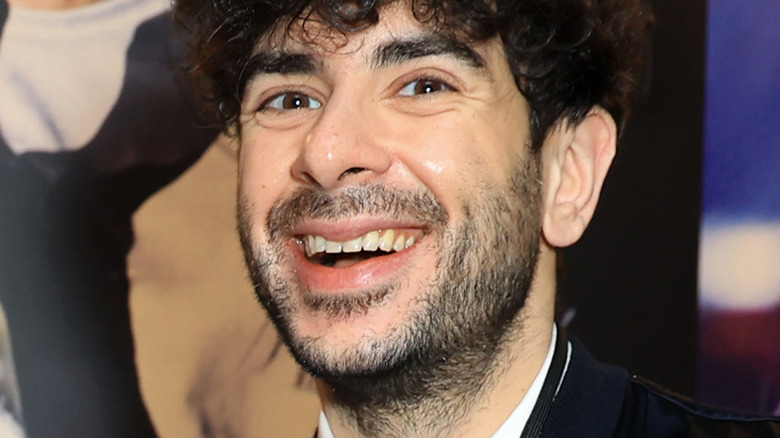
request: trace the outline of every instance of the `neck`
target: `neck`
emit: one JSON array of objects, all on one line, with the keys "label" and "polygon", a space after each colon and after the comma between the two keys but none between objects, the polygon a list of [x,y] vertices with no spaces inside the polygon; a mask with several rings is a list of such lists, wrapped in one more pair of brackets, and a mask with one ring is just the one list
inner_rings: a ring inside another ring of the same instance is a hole
[{"label": "neck", "polygon": [[400,379],[398,375],[355,377],[334,382],[318,381],[318,391],[327,417],[336,437],[409,437],[442,436],[459,437],[488,436],[497,430],[524,397],[544,362],[551,339],[550,322],[530,332],[527,327],[519,338],[517,330],[502,343],[502,347],[486,361],[477,361],[483,366],[450,360],[442,363],[428,375],[404,376]]}]

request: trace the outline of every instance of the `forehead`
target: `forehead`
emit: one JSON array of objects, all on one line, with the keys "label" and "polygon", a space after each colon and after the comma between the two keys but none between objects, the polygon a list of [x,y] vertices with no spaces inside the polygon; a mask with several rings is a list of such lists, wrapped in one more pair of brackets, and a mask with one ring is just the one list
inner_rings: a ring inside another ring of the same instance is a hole
[{"label": "forehead", "polygon": [[273,29],[261,37],[256,47],[256,51],[283,50],[305,51],[323,54],[345,54],[354,53],[366,45],[379,40],[419,34],[426,32],[425,26],[414,17],[409,6],[402,2],[395,2],[378,10],[379,19],[377,23],[356,31],[344,31],[322,19],[315,14],[304,13],[301,17],[292,19],[281,19]]},{"label": "forehead", "polygon": [[261,37],[254,50],[254,55],[271,56],[271,62],[276,54],[306,54],[305,59],[361,58],[372,67],[376,69],[412,58],[418,58],[430,55],[450,55],[476,68],[481,67],[484,63],[483,55],[485,43],[470,43],[451,32],[443,33],[431,24],[421,23],[413,14],[410,6],[405,2],[395,2],[381,8],[378,13],[379,19],[377,23],[356,31],[343,31],[324,22],[314,15],[278,23],[274,30]]},{"label": "forehead", "polygon": [[378,70],[429,56],[449,57],[492,82],[496,75],[496,69],[503,70],[508,69],[502,45],[498,37],[482,42],[471,43],[452,34],[440,32],[435,26],[422,23],[416,19],[410,7],[404,2],[395,2],[380,9],[378,22],[361,30],[350,32],[340,30],[319,20],[315,15],[289,21],[280,20],[274,30],[261,37],[247,63],[239,80],[238,89],[242,100],[247,86],[260,76],[268,74],[315,74],[332,69],[338,70],[358,68]]}]

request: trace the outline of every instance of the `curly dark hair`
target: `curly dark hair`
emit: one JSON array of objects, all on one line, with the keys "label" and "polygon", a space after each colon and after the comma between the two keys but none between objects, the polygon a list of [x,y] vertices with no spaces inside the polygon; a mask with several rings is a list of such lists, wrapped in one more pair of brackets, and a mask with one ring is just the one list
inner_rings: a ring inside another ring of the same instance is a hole
[{"label": "curly dark hair", "polygon": [[[642,0],[406,0],[418,20],[428,26],[473,42],[500,36],[518,87],[530,104],[532,144],[538,147],[552,127],[563,121],[577,124],[596,104],[608,110],[620,127],[629,115],[631,97],[639,87],[643,64],[645,41],[652,17]],[[282,25],[288,31],[295,20],[317,20],[346,33],[364,29],[378,22],[381,9],[395,0],[177,0],[175,6],[176,17],[188,34],[192,47],[191,72],[204,98],[219,117],[223,129],[237,128],[240,103],[243,94],[241,74],[259,38]]]}]

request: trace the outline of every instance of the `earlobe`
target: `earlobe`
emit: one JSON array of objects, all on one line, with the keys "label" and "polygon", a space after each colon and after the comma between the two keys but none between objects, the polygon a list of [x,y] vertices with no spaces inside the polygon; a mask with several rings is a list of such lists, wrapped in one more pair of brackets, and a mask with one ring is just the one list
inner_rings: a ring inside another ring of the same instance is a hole
[{"label": "earlobe", "polygon": [[583,120],[576,125],[563,124],[557,128],[547,137],[542,150],[542,158],[544,171],[543,214],[543,235],[547,243],[554,247],[563,247],[573,244],[581,237],[590,221],[596,208],[602,187],[616,150],[617,130],[615,122],[607,111],[599,107],[594,107]]}]

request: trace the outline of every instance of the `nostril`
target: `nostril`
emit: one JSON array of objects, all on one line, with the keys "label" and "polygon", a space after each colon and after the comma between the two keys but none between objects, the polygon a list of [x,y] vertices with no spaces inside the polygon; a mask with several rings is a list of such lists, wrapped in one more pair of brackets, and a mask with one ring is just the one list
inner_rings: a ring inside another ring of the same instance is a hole
[{"label": "nostril", "polygon": [[304,172],[301,176],[304,181],[305,182],[313,185],[320,186],[319,182],[309,173],[308,172]]},{"label": "nostril", "polygon": [[351,174],[355,174],[360,173],[366,170],[366,168],[358,167],[353,167],[346,170],[339,176],[339,180],[340,180],[347,176]]}]

